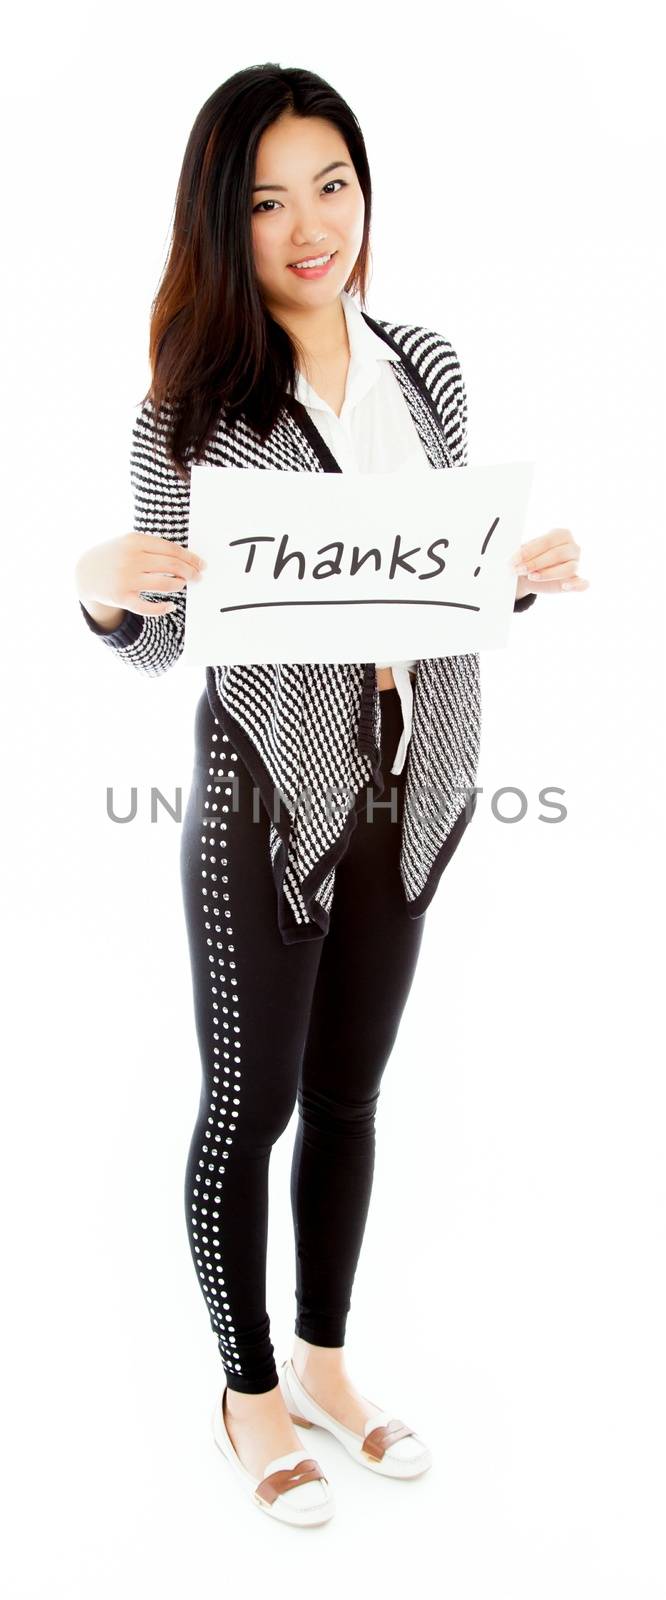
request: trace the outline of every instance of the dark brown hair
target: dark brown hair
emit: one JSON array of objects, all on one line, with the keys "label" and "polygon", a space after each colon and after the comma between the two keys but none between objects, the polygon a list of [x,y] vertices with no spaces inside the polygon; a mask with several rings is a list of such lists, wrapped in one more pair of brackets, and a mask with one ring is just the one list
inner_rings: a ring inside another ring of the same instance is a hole
[{"label": "dark brown hair", "polygon": [[149,348],[152,382],[147,396],[158,414],[165,404],[174,416],[168,450],[177,468],[184,472],[188,451],[195,460],[201,456],[223,407],[229,423],[242,415],[265,442],[277,418],[285,395],[295,387],[298,344],[266,309],[255,274],[251,218],[257,146],[264,131],[284,113],[327,118],[342,133],[366,204],[361,248],[345,289],[358,290],[364,306],[367,286],[371,208],[371,182],[364,140],[357,119],[343,98],[322,78],[309,71],[270,62],[240,70],[219,86],[201,107],[189,136],[178,183],[168,258],[151,310]]}]

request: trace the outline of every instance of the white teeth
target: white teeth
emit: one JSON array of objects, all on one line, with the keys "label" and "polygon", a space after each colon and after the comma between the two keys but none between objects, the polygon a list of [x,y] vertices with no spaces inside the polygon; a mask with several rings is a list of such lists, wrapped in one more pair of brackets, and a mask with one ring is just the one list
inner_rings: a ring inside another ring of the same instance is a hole
[{"label": "white teeth", "polygon": [[300,269],[314,267],[324,264],[331,259],[332,252],[327,255],[311,260],[290,264]]}]

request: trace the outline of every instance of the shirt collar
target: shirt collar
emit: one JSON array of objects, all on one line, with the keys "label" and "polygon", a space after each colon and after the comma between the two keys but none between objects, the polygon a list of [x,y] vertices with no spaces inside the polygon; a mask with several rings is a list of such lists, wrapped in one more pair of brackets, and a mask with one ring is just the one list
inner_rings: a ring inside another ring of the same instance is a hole
[{"label": "shirt collar", "polygon": [[[378,364],[380,360],[401,361],[401,355],[390,348],[384,340],[371,329],[365,321],[360,306],[347,291],[342,290],[340,295],[346,320],[350,349],[350,362],[348,372],[345,398],[341,416],[358,403],[380,378],[380,370]],[[316,392],[301,372],[297,371],[295,398],[310,408],[335,415],[332,409]]]}]

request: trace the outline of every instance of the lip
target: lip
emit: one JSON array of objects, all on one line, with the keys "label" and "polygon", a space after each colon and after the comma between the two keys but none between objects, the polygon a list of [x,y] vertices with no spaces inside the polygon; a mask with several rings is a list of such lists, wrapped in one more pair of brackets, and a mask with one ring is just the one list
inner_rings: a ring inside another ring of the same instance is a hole
[{"label": "lip", "polygon": [[332,266],[337,256],[337,249],[331,253],[329,260],[323,266],[307,269],[298,267],[293,264],[288,264],[288,270],[292,270],[301,277],[310,278],[312,279],[324,276]]}]

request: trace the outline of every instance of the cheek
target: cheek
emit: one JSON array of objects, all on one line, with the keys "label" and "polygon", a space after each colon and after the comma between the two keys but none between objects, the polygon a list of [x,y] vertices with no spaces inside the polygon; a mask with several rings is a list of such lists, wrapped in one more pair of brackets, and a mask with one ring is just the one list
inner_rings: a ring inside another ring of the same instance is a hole
[{"label": "cheek", "polygon": [[281,260],[284,247],[284,241],[280,236],[279,230],[274,223],[269,231],[253,225],[252,234],[255,263],[259,269],[270,269],[276,260]]},{"label": "cheek", "polygon": [[345,204],[341,220],[346,232],[351,235],[361,236],[363,231],[365,208],[361,190],[351,194]]}]

